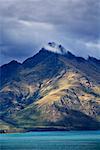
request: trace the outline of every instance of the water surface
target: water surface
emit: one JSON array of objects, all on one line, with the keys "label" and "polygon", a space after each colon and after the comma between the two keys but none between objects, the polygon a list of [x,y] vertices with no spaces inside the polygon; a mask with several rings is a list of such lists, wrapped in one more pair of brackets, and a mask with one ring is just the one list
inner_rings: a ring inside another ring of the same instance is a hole
[{"label": "water surface", "polygon": [[70,132],[65,131],[63,132],[35,132],[25,133],[7,134],[1,134],[0,137],[0,150],[100,150],[100,131],[74,131]]}]

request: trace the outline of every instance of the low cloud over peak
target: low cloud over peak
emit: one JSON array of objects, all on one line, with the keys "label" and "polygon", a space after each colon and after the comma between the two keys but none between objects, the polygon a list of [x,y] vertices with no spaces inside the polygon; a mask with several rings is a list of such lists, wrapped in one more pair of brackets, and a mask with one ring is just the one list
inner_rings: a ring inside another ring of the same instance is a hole
[{"label": "low cloud over peak", "polygon": [[100,58],[100,20],[99,1],[97,0],[83,0],[85,1],[77,0],[57,0],[59,1],[54,0],[48,1],[50,0],[23,0],[12,0],[1,0],[0,11],[0,36],[1,34],[0,41],[0,45],[2,61],[2,64],[7,62],[13,59],[24,60],[25,58],[34,54],[40,49],[40,47],[49,41],[55,41],[60,43],[75,54],[81,56],[86,57],[89,55],[91,55],[95,57]]}]

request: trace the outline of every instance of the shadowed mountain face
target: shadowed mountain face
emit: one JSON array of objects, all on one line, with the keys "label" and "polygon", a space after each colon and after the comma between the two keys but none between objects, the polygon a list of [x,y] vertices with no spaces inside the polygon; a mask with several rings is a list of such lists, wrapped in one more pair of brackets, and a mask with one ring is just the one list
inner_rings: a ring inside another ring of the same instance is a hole
[{"label": "shadowed mountain face", "polygon": [[13,61],[8,64],[1,66],[0,71],[1,69],[1,77],[0,100],[0,110],[1,122],[0,124],[1,132],[16,132],[38,130],[93,130],[100,129],[100,60],[95,59],[97,58],[89,57],[87,61],[83,58],[74,56],[72,53],[68,52],[60,45],[58,45],[53,42],[45,46],[34,56],[26,60],[21,64],[15,61]]}]

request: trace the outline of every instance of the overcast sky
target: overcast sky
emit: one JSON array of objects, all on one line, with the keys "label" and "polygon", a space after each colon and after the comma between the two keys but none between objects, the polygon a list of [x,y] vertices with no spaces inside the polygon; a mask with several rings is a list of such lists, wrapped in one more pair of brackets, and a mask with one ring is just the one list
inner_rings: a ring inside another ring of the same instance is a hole
[{"label": "overcast sky", "polygon": [[0,64],[6,63],[14,59],[20,61],[24,60],[30,56],[34,55],[42,46],[49,42],[53,41],[61,44],[68,50],[79,56],[87,57],[88,55],[93,56],[100,59],[100,0],[0,0],[0,51],[1,57],[0,55],[1,60]]}]

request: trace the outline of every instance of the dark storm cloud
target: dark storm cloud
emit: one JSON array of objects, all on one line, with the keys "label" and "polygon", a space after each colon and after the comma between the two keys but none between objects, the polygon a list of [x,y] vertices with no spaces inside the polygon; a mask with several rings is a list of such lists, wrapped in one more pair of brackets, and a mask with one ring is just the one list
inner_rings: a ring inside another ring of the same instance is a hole
[{"label": "dark storm cloud", "polygon": [[2,36],[0,37],[1,51],[1,55],[3,59],[3,63],[5,62],[5,58],[9,60],[13,58],[16,59],[22,60],[35,53],[36,53],[37,49],[39,50],[39,48],[47,42],[50,41],[55,41],[64,45],[66,49],[70,49],[73,53],[86,57],[87,55],[91,55],[100,58],[100,38],[99,40],[100,32],[100,27],[99,29],[100,23],[100,13],[99,8],[100,4],[99,0],[83,0],[85,1],[79,0],[36,0],[0,0],[1,1],[0,10],[0,26],[1,30],[0,31]]}]

